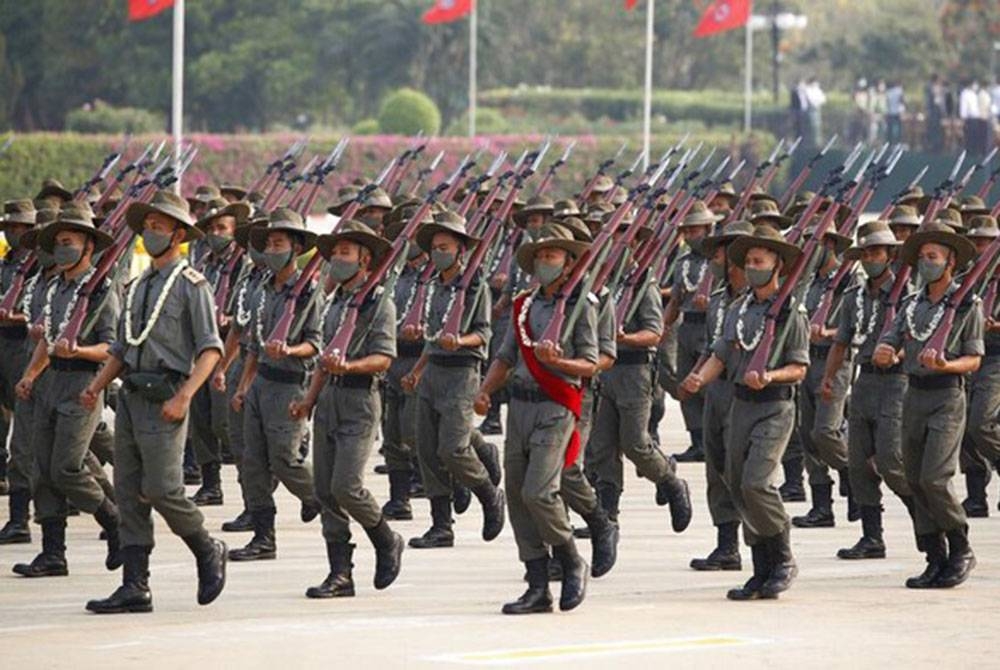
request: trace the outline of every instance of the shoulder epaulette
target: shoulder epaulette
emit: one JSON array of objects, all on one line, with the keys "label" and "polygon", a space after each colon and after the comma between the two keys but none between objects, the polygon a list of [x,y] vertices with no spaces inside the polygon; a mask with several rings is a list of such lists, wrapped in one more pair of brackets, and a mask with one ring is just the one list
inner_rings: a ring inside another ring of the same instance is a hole
[{"label": "shoulder epaulette", "polygon": [[204,275],[194,268],[189,266],[182,271],[182,276],[194,285],[198,285],[207,281]]}]

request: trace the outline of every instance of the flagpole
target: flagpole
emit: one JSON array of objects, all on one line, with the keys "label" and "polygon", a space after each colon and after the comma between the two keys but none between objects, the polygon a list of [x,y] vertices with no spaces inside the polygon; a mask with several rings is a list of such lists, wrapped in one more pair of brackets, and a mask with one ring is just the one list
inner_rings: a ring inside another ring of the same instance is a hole
[{"label": "flagpole", "polygon": [[745,54],[744,107],[744,129],[745,133],[750,133],[752,126],[752,99],[753,77],[753,34],[752,17],[748,17],[745,27]]},{"label": "flagpole", "polygon": [[[171,123],[174,146],[174,162],[176,168],[180,161],[183,134],[183,86],[184,64],[184,28],[185,0],[175,0],[173,8],[173,42],[172,65],[172,92]],[[175,191],[180,194],[181,186],[181,181],[179,177],[174,185]]]},{"label": "flagpole", "polygon": [[477,81],[477,5],[478,3],[473,0],[470,16],[469,77],[469,137],[473,139],[476,135]]},{"label": "flagpole", "polygon": [[645,65],[645,85],[643,115],[643,168],[648,167],[650,154],[651,114],[653,55],[654,23],[654,8],[655,0],[647,0],[646,42]]}]

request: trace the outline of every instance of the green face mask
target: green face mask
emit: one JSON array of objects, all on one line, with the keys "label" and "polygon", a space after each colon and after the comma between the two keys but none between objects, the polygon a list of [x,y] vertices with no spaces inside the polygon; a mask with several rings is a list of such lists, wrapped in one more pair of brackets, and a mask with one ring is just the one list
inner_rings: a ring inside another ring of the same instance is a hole
[{"label": "green face mask", "polygon": [[748,283],[754,288],[760,288],[769,284],[775,272],[775,268],[767,269],[757,269],[747,268],[745,272]]},{"label": "green face mask", "polygon": [[71,268],[79,262],[82,256],[83,248],[69,245],[58,245],[54,247],[52,255],[57,266],[65,268]]},{"label": "green face mask", "polygon": [[265,264],[274,274],[277,274],[289,264],[292,258],[292,253],[290,250],[283,252],[264,252]]},{"label": "green face mask", "polygon": [[431,260],[435,268],[439,271],[444,271],[451,267],[456,263],[456,254],[452,253],[435,250],[432,250],[431,255]]},{"label": "green face mask", "polygon": [[172,234],[167,234],[161,233],[151,230],[144,230],[142,234],[143,245],[148,254],[154,258],[161,256],[170,248],[172,239]]},{"label": "green face mask", "polygon": [[36,250],[36,255],[41,265],[45,269],[49,269],[56,265],[56,260],[52,253],[47,252],[39,247]]},{"label": "green face mask", "polygon": [[407,260],[412,261],[419,257],[423,253],[422,249],[417,245],[412,243],[408,245],[407,254]]},{"label": "green face mask", "polygon": [[888,266],[888,262],[868,261],[862,261],[862,266],[867,276],[872,279],[879,277],[885,272]]},{"label": "green face mask", "polygon": [[918,273],[925,284],[929,284],[935,282],[941,278],[945,271],[946,267],[946,263],[937,264],[924,259],[918,259]]},{"label": "green face mask", "polygon": [[712,261],[709,264],[709,268],[716,282],[723,282],[726,278],[726,269],[725,265]]},{"label": "green face mask", "polygon": [[219,254],[223,252],[230,244],[233,240],[232,236],[225,235],[209,234],[206,238],[208,244],[213,253]]},{"label": "green face mask", "polygon": [[543,287],[547,287],[560,278],[563,274],[564,266],[547,263],[536,260],[534,263],[534,271],[533,275]]},{"label": "green face mask", "polygon": [[344,283],[356,275],[360,268],[359,263],[347,261],[338,258],[334,258],[328,261],[328,276],[338,283]]},{"label": "green face mask", "polygon": [[252,261],[257,267],[262,268],[267,268],[267,264],[266,259],[263,253],[259,251],[251,245],[249,247],[249,255]]}]

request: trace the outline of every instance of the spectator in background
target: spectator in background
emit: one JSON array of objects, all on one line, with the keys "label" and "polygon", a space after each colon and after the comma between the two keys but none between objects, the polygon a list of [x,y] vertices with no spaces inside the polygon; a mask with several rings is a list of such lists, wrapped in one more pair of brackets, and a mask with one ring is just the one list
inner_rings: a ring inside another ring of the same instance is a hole
[{"label": "spectator in background", "polygon": [[1000,82],[994,77],[993,83],[990,89],[991,103],[991,110],[993,118],[1000,123]]},{"label": "spectator in background", "polygon": [[897,81],[893,81],[886,92],[886,139],[891,144],[898,144],[902,142],[902,117],[906,109],[904,91],[901,83]]},{"label": "spectator in background", "polygon": [[790,88],[790,100],[789,109],[791,117],[794,134],[799,137],[803,137],[808,143],[808,120],[807,115],[808,103],[805,88],[805,83],[800,79],[796,85]]},{"label": "spectator in background", "polygon": [[859,78],[856,84],[852,97],[854,107],[849,140],[852,142],[867,141],[871,122],[871,94],[866,78]]},{"label": "spectator in background", "polygon": [[826,96],[816,78],[812,76],[807,82],[805,86],[806,99],[808,103],[807,112],[808,114],[811,137],[814,146],[820,146],[823,142],[822,119],[822,107],[826,104],[827,100]]},{"label": "spectator in background", "polygon": [[946,89],[939,75],[934,73],[926,85],[924,92],[925,124],[925,139],[927,151],[938,153],[942,152],[944,145],[944,137],[942,123],[947,114],[946,101]]},{"label": "spectator in background", "polygon": [[965,147],[970,156],[980,156],[985,153],[988,142],[990,123],[990,111],[988,106],[988,96],[984,96],[978,81],[972,80],[965,85],[961,92],[959,99],[959,117],[963,122]]},{"label": "spectator in background", "polygon": [[875,87],[871,90],[872,122],[870,128],[868,142],[872,144],[876,143],[880,137],[884,137],[886,129],[887,99],[886,83],[884,79],[879,79]]}]

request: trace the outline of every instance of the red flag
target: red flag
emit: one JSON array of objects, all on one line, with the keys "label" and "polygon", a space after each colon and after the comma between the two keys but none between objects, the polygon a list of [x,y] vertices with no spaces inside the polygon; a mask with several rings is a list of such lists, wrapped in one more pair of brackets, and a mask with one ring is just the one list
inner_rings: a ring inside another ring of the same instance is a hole
[{"label": "red flag", "polygon": [[625,9],[630,10],[634,9],[637,5],[639,0],[624,0]]},{"label": "red flag", "polygon": [[696,37],[704,37],[737,28],[746,24],[749,19],[751,8],[751,0],[715,0],[705,11],[693,34]]},{"label": "red flag", "polygon": [[148,19],[160,13],[173,6],[175,0],[128,0],[128,20],[134,22]]},{"label": "red flag", "polygon": [[427,24],[434,24],[450,22],[460,19],[469,14],[472,10],[474,0],[435,0],[434,6],[423,14],[422,21]]}]

